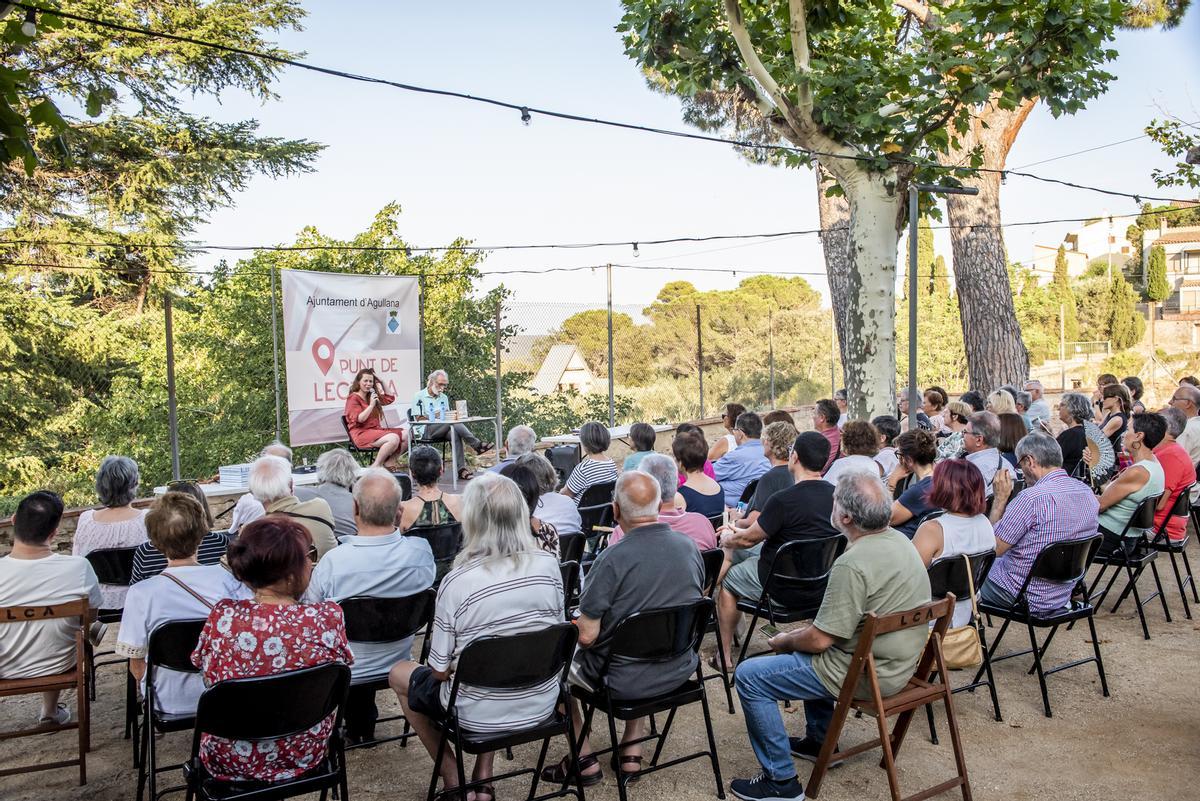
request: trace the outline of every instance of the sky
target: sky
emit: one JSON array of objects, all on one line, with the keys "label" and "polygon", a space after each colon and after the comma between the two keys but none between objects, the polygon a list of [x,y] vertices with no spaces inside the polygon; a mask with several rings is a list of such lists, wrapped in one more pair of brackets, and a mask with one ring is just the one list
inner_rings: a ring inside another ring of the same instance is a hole
[{"label": "sky", "polygon": [[[279,99],[263,104],[238,92],[187,101],[188,110],[223,120],[257,118],[262,135],[307,138],[327,145],[312,173],[279,180],[257,178],[196,232],[196,240],[219,244],[287,244],[306,225],[345,239],[364,229],[387,202],[402,206],[401,234],[412,246],[440,246],[462,236],[479,245],[546,242],[634,241],[672,237],[792,231],[819,228],[815,184],[810,170],[748,165],[731,147],[537,117],[523,126],[518,112],[285,68],[276,86]],[[312,64],[579,114],[685,131],[677,100],[650,91],[614,29],[621,13],[618,2],[375,2],[323,0],[303,3],[309,13],[303,31],[283,33],[277,40]],[[1200,14],[1194,10],[1175,31],[1120,32],[1115,45],[1121,55],[1108,68],[1118,79],[1080,114],[1056,120],[1039,104],[1024,127],[1008,159],[1010,169],[1140,135],[1148,121],[1171,114],[1187,122],[1200,122]],[[799,236],[776,240],[661,245],[584,250],[494,251],[480,265],[485,272],[617,263],[728,270],[728,272],[613,270],[614,302],[645,305],[668,280],[690,280],[701,289],[730,288],[754,270],[799,272],[827,298],[823,261],[817,236]],[[1146,138],[1030,168],[1038,174],[1135,193],[1187,196],[1182,190],[1156,190],[1150,171],[1171,162]],[[1130,213],[1135,202],[1011,177],[1002,191],[1003,222]],[[504,283],[520,302],[604,305],[605,270],[533,276],[490,276],[483,287]],[[1011,259],[1029,260],[1035,243],[1057,245],[1071,224],[1008,228],[1005,238]],[[948,235],[936,233],[936,249],[950,258]],[[197,256],[197,265],[211,265],[217,256]]]}]

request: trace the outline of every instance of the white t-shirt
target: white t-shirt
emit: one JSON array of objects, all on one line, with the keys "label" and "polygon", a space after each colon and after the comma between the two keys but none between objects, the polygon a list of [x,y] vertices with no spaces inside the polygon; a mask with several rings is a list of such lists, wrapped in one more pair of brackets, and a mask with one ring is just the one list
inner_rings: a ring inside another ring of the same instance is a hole
[{"label": "white t-shirt", "polygon": [[[943,536],[943,549],[936,561],[948,558],[962,559],[961,554],[974,554],[995,549],[996,539],[993,527],[986,516],[981,514],[970,517],[947,513],[932,521],[941,525]],[[953,626],[964,626],[970,619],[971,604],[969,597],[957,600],[952,621]],[[976,593],[981,588],[976,586]]]},{"label": "white t-shirt", "polygon": [[229,530],[231,534],[236,534],[241,527],[266,515],[263,504],[248,493],[239,498],[232,512]]},{"label": "white t-shirt", "polygon": [[580,514],[574,500],[556,492],[541,494],[534,516],[543,522],[554,526],[560,536],[569,534],[580,533],[582,523]]},{"label": "white t-shirt", "polygon": [[859,454],[843,456],[835,460],[823,477],[825,481],[836,486],[839,478],[843,475],[858,472],[879,476],[881,467],[874,458]]},{"label": "white t-shirt", "polygon": [[[84,558],[57,553],[40,559],[16,559],[10,556],[0,558],[0,607],[54,605],[86,598],[92,610],[100,608],[102,599],[99,583],[92,567]],[[76,655],[74,629],[69,619],[0,624],[0,679],[16,679],[61,674],[74,668]]]},{"label": "white t-shirt", "polygon": [[874,458],[874,461],[881,466],[885,477],[894,470],[898,463],[898,458],[896,455],[896,448],[889,446],[881,449]]},{"label": "white t-shirt", "polygon": [[[172,621],[207,619],[211,609],[163,574],[173,575],[213,605],[223,599],[250,599],[253,594],[227,570],[219,565],[170,567],[160,574],[133,585],[127,594],[115,653],[128,658],[146,658],[149,634],[160,624]],[[163,668],[155,672],[155,690],[159,711],[169,714],[188,714],[194,712],[204,687],[201,673],[183,673]]]}]

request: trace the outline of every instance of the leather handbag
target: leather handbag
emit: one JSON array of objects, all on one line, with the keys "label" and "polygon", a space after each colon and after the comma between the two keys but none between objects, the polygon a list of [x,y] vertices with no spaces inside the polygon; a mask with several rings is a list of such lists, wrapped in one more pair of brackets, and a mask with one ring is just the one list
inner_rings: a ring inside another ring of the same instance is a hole
[{"label": "leather handbag", "polygon": [[978,666],[982,661],[982,651],[978,629],[979,614],[976,601],[972,567],[968,555],[962,554],[967,566],[971,605],[971,618],[967,624],[950,628],[946,631],[942,645],[943,654],[947,667],[951,669],[961,669]]}]

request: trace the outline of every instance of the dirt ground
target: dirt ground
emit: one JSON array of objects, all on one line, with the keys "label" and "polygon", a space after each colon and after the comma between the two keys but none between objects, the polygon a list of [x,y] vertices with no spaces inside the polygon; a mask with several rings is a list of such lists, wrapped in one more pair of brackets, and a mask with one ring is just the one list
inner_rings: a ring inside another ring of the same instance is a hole
[{"label": "dirt ground", "polygon": [[[1103,611],[1097,621],[1112,697],[1103,698],[1093,664],[1049,677],[1053,719],[1043,716],[1036,679],[1025,672],[1031,663],[1027,657],[1004,661],[995,669],[1004,722],[993,721],[986,693],[955,695],[974,798],[983,801],[1134,799],[1184,801],[1200,798],[1200,666],[1200,621],[1184,620],[1173,577],[1167,591],[1175,622],[1167,624],[1157,603],[1146,608],[1153,639],[1144,642],[1131,606],[1114,615]],[[116,801],[135,797],[135,777],[129,744],[122,739],[123,682],[119,666],[101,668],[98,701],[93,704],[93,748],[88,761],[89,784],[80,788],[74,768],[0,778],[0,800],[19,801],[82,799]],[[408,801],[424,798],[432,762],[415,739],[404,750],[396,743],[351,753],[349,760],[351,798]],[[942,745],[931,746],[923,719],[918,717],[899,757],[901,790],[908,794],[952,776],[953,761],[942,713],[938,713]],[[742,715],[728,713],[717,681],[708,683],[723,780],[754,775],[759,769],[746,737]],[[696,761],[652,775],[630,788],[631,799],[701,799],[714,797],[714,781],[707,761]],[[819,796],[830,801],[870,801],[889,798],[886,777],[870,754],[861,756],[830,772]],[[74,741],[69,733],[0,743],[0,765],[66,758]],[[699,705],[681,712],[663,756],[679,755],[702,747],[704,731]],[[1048,657],[1054,664],[1091,653],[1085,628],[1058,634]],[[12,729],[37,713],[35,697],[4,699],[0,706],[0,729]],[[871,737],[874,720],[851,718],[841,744],[848,745]],[[160,754],[181,757],[190,743],[190,733],[164,737]],[[501,801],[525,796],[528,786],[519,779],[498,786]],[[618,798],[608,767],[604,783],[586,791],[590,798]],[[798,711],[785,715],[791,733],[803,734],[803,717]],[[529,746],[516,752],[516,763],[533,765],[537,750]],[[1016,647],[1026,641],[1025,632],[1011,629],[1002,647]],[[382,711],[396,708],[395,698],[379,694]],[[806,779],[812,766],[798,761],[799,777]],[[1200,566],[1200,549],[1192,541],[1191,560]],[[566,752],[564,744],[551,746],[551,758]],[[952,677],[957,684],[969,678],[960,672]],[[1170,565],[1160,558],[1165,581]],[[1153,586],[1147,575],[1140,586]],[[497,769],[510,764],[498,758]]]}]

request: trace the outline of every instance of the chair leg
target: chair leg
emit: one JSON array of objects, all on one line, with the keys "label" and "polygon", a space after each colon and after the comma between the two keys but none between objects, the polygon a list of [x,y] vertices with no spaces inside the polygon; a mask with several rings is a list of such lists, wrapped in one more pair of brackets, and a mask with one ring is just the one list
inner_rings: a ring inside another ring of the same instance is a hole
[{"label": "chair leg", "polygon": [[536,797],[541,771],[544,765],[550,742],[550,738],[545,738],[542,742],[537,763],[532,775],[531,785],[528,797],[529,801]]},{"label": "chair leg", "polygon": [[832,718],[823,744],[816,763],[810,775],[806,791],[807,796],[813,798],[817,797],[825,775],[828,770],[830,760],[835,751],[842,730],[849,712],[849,705],[835,704],[834,714]]},{"label": "chair leg", "polygon": [[621,768],[619,758],[620,748],[619,741],[616,730],[615,720],[610,712],[606,716],[609,730],[612,752],[617,758],[617,773],[615,777],[620,801],[627,801],[627,795],[626,778]]},{"label": "chair leg", "polygon": [[1109,691],[1100,650],[1100,644],[1094,621],[1094,613],[1087,616],[1098,672],[1102,687],[1102,692],[1104,697],[1109,697]]},{"label": "chair leg", "polygon": [[[1140,594],[1137,587],[1137,579],[1140,575],[1141,569],[1135,574],[1130,566],[1126,565],[1126,571],[1128,575],[1129,586],[1126,588],[1126,592],[1131,591],[1136,605],[1137,612],[1141,625],[1143,631],[1144,639],[1149,640],[1150,636],[1141,598]],[[1111,611],[1115,613],[1116,610],[1124,596],[1121,597]]]},{"label": "chair leg", "polygon": [[719,621],[715,625],[717,641],[717,645],[718,663],[723,682],[723,688],[726,696],[729,714],[735,714],[728,664],[726,660],[724,650],[721,646],[721,640],[722,634]]},{"label": "chair leg", "polygon": [[[752,638],[759,615],[758,609],[752,615],[750,624],[742,643],[738,659],[738,665],[745,660],[749,644]],[[761,608],[762,600],[759,605]]]},{"label": "chair leg", "polygon": [[670,711],[662,731],[657,740],[653,756],[650,762],[651,766],[657,765],[662,750],[664,746],[675,716],[677,708],[673,707]]},{"label": "chair leg", "polygon": [[1189,603],[1186,596],[1186,588],[1180,572],[1178,562],[1174,551],[1168,551],[1174,574],[1176,578],[1181,600],[1185,613],[1186,619],[1191,620],[1192,616]]},{"label": "chair leg", "polygon": [[[1050,645],[1050,644],[1060,626],[1056,625],[1051,628],[1037,655],[1042,659],[1044,659]],[[1035,671],[1035,667],[1031,666],[1027,671],[1027,675],[1032,675]]]},{"label": "chair leg", "polygon": [[1191,585],[1193,600],[1195,603],[1200,604],[1200,597],[1197,593],[1196,583],[1194,577],[1186,551],[1184,550],[1179,553],[1184,564],[1187,578],[1185,583]]},{"label": "chair leg", "polygon": [[1044,706],[1045,716],[1048,718],[1052,717],[1052,713],[1048,696],[1048,690],[1041,660],[1041,653],[1038,645],[1034,628],[1031,624],[1027,624],[1028,632],[1034,659],[1034,665],[1038,678]]},{"label": "chair leg", "polygon": [[[150,747],[146,742],[146,738],[150,734],[152,727],[148,719],[139,734],[141,738],[141,757],[137,762],[138,773],[137,782],[137,792],[136,797],[137,801],[143,801],[145,787],[147,780],[147,761],[150,757]],[[138,748],[135,744],[135,754]]]},{"label": "chair leg", "polygon": [[[881,759],[881,766],[886,770],[892,801],[901,801],[902,798],[896,768],[892,737],[888,732],[886,716],[881,713],[876,718],[882,754]],[[876,692],[876,707],[879,711],[883,709],[882,697]],[[911,718],[911,711],[901,717]],[[902,724],[898,719],[897,728]]]},{"label": "chair leg", "polygon": [[[983,669],[986,671],[988,687],[993,706],[995,719],[998,722],[1002,720],[1001,712],[998,697],[991,661],[991,656],[986,639],[986,634],[984,628],[980,625],[979,632],[981,647],[981,651],[983,662]],[[978,674],[975,680],[978,681]]]},{"label": "chair leg", "polygon": [[1172,620],[1166,599],[1161,580],[1155,561],[1151,561],[1150,566],[1153,578],[1156,584],[1157,594],[1164,612],[1165,619],[1167,623],[1171,623]]},{"label": "chair leg", "polygon": [[[1102,579],[1108,568],[1108,564],[1102,564],[1091,585],[1088,589],[1089,596],[1093,595],[1097,587]],[[1102,601],[1103,595],[1101,598],[1097,599],[1097,606]]]},{"label": "chair leg", "polygon": [[[972,798],[964,753],[962,747],[956,713],[953,702],[953,694],[949,686],[946,685],[944,699],[945,711],[958,775],[963,782],[961,786],[963,801],[972,801]],[[932,707],[933,703],[927,706]]]},{"label": "chair leg", "polygon": [[439,739],[438,747],[436,756],[435,756],[431,774],[431,778],[427,794],[427,801],[434,801],[440,772],[441,761],[444,756],[447,739],[446,732],[443,730]]},{"label": "chair leg", "polygon": [[725,799],[725,794],[713,728],[711,715],[706,693],[701,684],[701,700],[710,757],[718,798]]},{"label": "chair leg", "polygon": [[1006,618],[999,630],[996,637],[991,646],[986,652],[986,657],[985,664],[979,668],[971,683],[977,683],[986,669],[990,677],[991,659],[994,655],[1011,621]]}]

